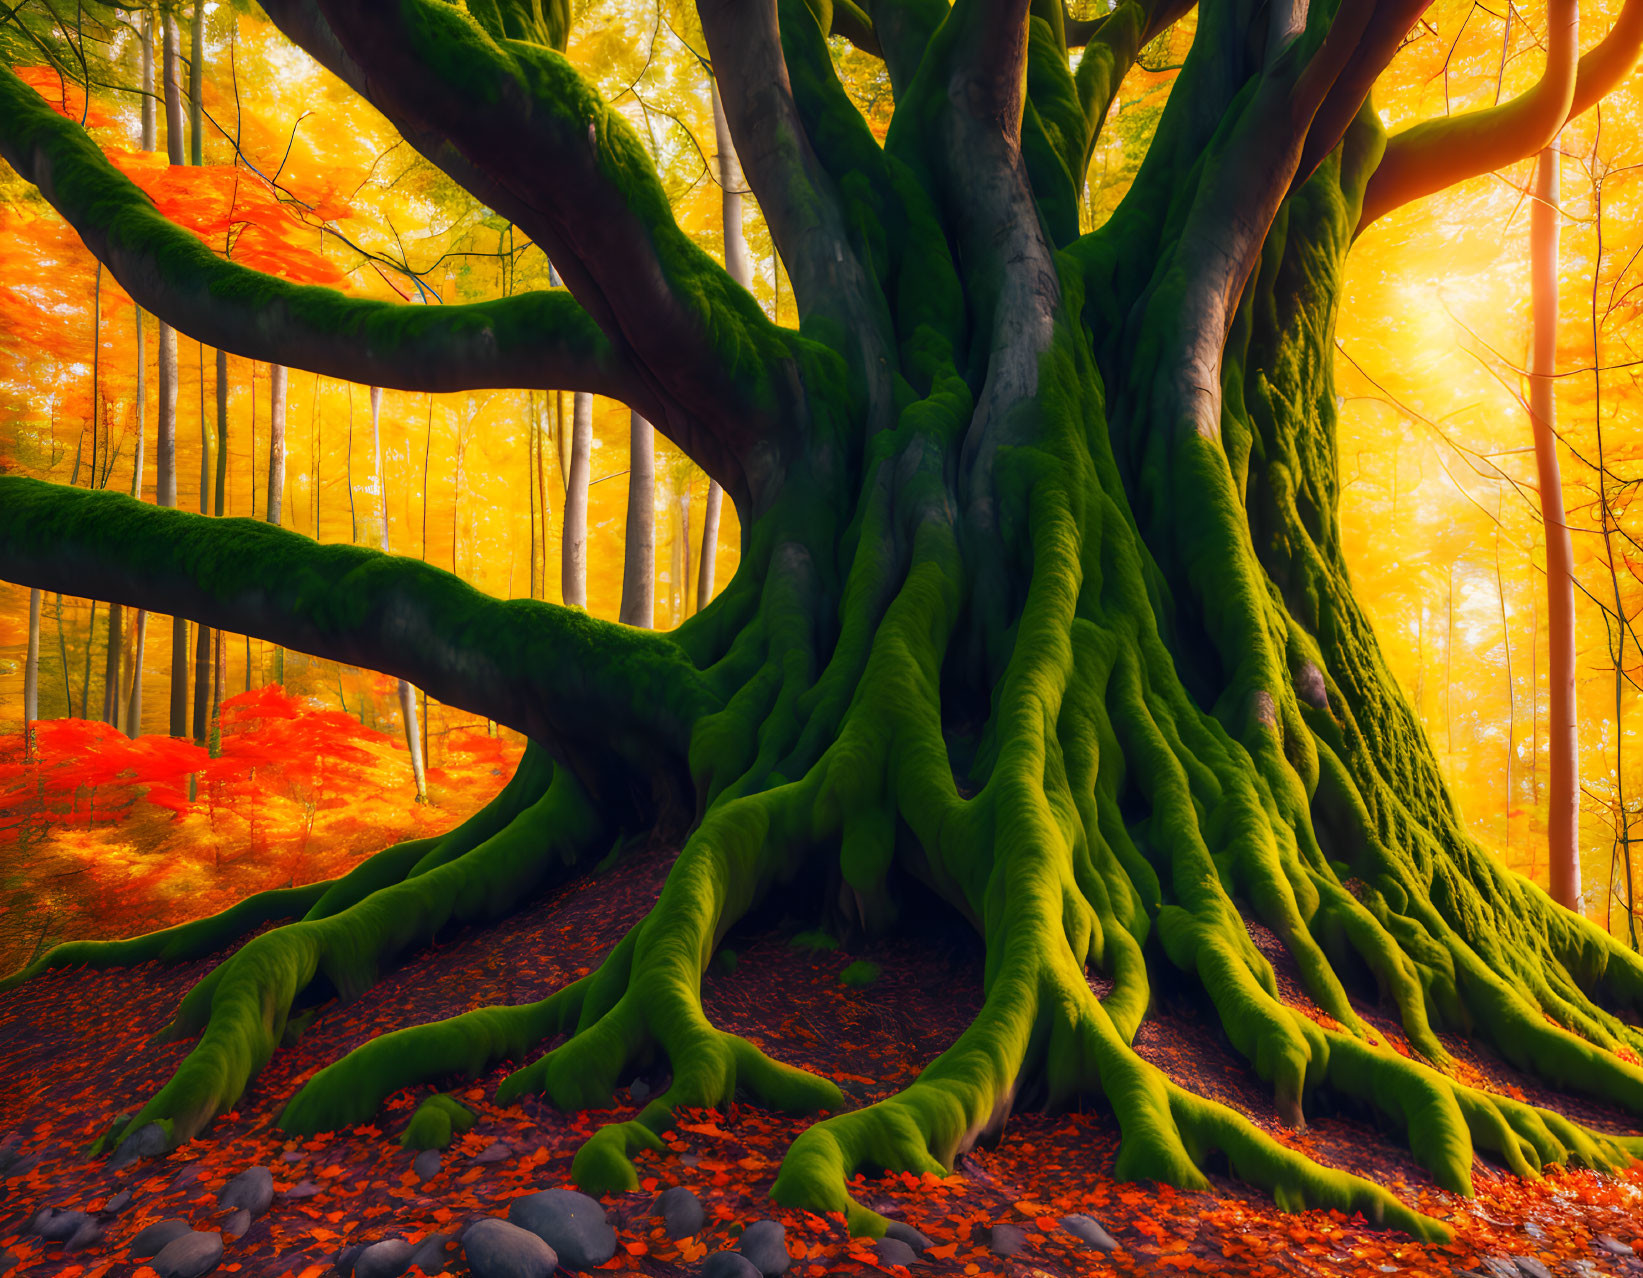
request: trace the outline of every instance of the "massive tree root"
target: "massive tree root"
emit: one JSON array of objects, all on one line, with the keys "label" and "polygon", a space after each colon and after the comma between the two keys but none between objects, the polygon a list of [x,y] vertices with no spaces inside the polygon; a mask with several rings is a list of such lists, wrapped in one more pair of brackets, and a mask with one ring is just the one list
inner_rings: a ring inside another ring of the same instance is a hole
[{"label": "massive tree root", "polygon": [[[842,94],[824,40],[829,5],[700,6],[736,145],[795,281],[804,327],[776,330],[682,239],[634,139],[561,59],[496,19],[483,36],[454,6],[406,3],[426,21],[395,26],[339,1],[269,5],[274,17],[376,101],[421,148],[548,247],[612,344],[605,367],[630,370],[743,509],[744,557],[725,594],[672,636],[637,635],[546,605],[496,604],[425,567],[283,534],[0,477],[0,561],[30,585],[86,589],[398,673],[526,731],[536,744],[504,797],[446,840],[386,853],[343,881],[120,948],[73,950],[45,962],[190,955],[284,909],[308,914],[245,945],[184,999],[171,1032],[201,1038],[176,1075],[120,1133],[160,1120],[181,1141],[232,1104],[280,1039],[298,995],[318,980],[345,997],[448,922],[481,922],[597,855],[618,834],[658,824],[688,832],[657,903],[590,975],[535,1005],[485,1009],[374,1039],[310,1079],[279,1120],[302,1132],[363,1120],[394,1090],[550,1050],[506,1079],[499,1100],[538,1091],[566,1109],[606,1103],[626,1072],[665,1056],[673,1082],[632,1121],[603,1128],[576,1157],[574,1176],[592,1190],[626,1187],[678,1107],[723,1104],[739,1093],[782,1108],[836,1111],[794,1142],[774,1187],[779,1200],[844,1213],[858,1233],[884,1227],[846,1188],[858,1169],[943,1170],[1020,1106],[1104,1101],[1119,1122],[1119,1174],[1197,1187],[1221,1160],[1289,1208],[1334,1206],[1435,1239],[1446,1230],[1367,1181],[1314,1163],[1143,1061],[1132,1044],[1160,984],[1199,988],[1289,1126],[1337,1106],[1368,1112],[1400,1132],[1439,1185],[1467,1194],[1479,1152],[1529,1177],[1561,1164],[1617,1169],[1643,1153],[1643,1139],[1605,1134],[1460,1081],[1438,1034],[1463,1032],[1547,1081],[1643,1115],[1643,960],[1494,862],[1462,829],[1429,749],[1352,598],[1336,532],[1331,330],[1342,262],[1385,140],[1363,93],[1414,10],[1402,3],[1300,6],[1305,28],[1247,40],[1238,6],[1205,6],[1196,43],[1132,190],[1106,227],[1077,235],[1077,182],[1123,66],[1182,5],[1128,0],[1089,30],[1077,73],[1069,72],[1065,26],[1024,4],[876,5],[871,44],[887,61],[898,109],[882,149]],[[870,934],[892,926],[911,878],[975,925],[986,951],[982,1014],[908,1089],[847,1114],[837,1089],[709,1023],[700,978],[725,932],[774,892],[820,879],[830,920]],[[1323,1020],[1286,1003],[1244,913],[1280,938]],[[504,168],[519,128],[562,164],[566,190],[534,190]],[[1355,997],[1394,1007],[1415,1056],[1396,1052],[1353,1011]],[[472,83],[510,84],[463,115]]]}]

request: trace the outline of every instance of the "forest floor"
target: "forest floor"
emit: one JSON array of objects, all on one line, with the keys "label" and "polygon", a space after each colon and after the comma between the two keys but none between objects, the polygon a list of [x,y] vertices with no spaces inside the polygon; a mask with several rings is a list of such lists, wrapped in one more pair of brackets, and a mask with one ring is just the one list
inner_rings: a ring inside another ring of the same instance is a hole
[{"label": "forest floor", "polygon": [[[232,1112],[172,1155],[112,1172],[83,1158],[92,1138],[163,1084],[190,1046],[147,1041],[213,961],[122,970],[52,972],[0,998],[0,1138],[11,1132],[25,1157],[0,1176],[0,1268],[8,1250],[30,1278],[151,1277],[127,1257],[131,1237],[150,1223],[181,1216],[203,1231],[223,1228],[215,1193],[236,1173],[258,1164],[274,1170],[274,1205],[227,1247],[219,1272],[320,1278],[349,1243],[450,1234],[527,1192],[567,1185],[574,1151],[601,1123],[633,1117],[639,1106],[624,1092],[613,1111],[565,1114],[534,1098],[501,1108],[490,1099],[514,1062],[445,1085],[479,1116],[424,1182],[396,1138],[427,1088],[395,1094],[376,1123],[306,1140],[287,1139],[268,1122],[312,1073],[377,1033],[491,1004],[538,1000],[590,969],[655,899],[673,856],[666,846],[630,851],[605,872],[553,892],[491,929],[465,931],[403,963],[352,1005],[324,1007],[295,1046],[278,1052]],[[1471,1201],[1437,1189],[1395,1136],[1346,1115],[1318,1115],[1301,1134],[1277,1126],[1268,1094],[1228,1045],[1208,1006],[1175,991],[1161,996],[1138,1036],[1137,1049],[1183,1085],[1227,1103],[1316,1160],[1373,1178],[1455,1229],[1453,1244],[1433,1247],[1336,1212],[1282,1213],[1265,1194],[1221,1176],[1203,1193],[1113,1180],[1118,1128],[1110,1113],[1016,1114],[996,1147],[970,1151],[946,1179],[896,1174],[860,1180],[853,1192],[876,1210],[917,1227],[935,1244],[912,1272],[936,1275],[1210,1272],[1268,1275],[1480,1273],[1537,1278],[1544,1273],[1643,1273],[1643,1258],[1618,1254],[1617,1243],[1643,1245],[1643,1167],[1619,1178],[1572,1170],[1529,1183],[1479,1158]],[[832,1077],[855,1105],[904,1087],[978,1012],[982,956],[974,939],[931,910],[892,939],[835,950],[795,947],[796,920],[729,937],[735,961],[716,960],[703,982],[707,1015],[781,1059]],[[681,1116],[662,1153],[638,1156],[642,1189],[604,1199],[620,1245],[607,1270],[670,1277],[694,1272],[705,1254],[732,1246],[742,1226],[769,1216],[784,1223],[795,1278],[830,1272],[906,1274],[882,1262],[868,1241],[848,1239],[841,1219],[774,1207],[767,1195],[785,1148],[808,1121],[740,1105]],[[1614,1110],[1556,1095],[1456,1038],[1445,1041],[1472,1080],[1613,1131],[1643,1132],[1643,1124]],[[123,1212],[103,1216],[104,1238],[76,1255],[21,1231],[40,1206],[95,1211],[129,1188]],[[650,1211],[658,1191],[687,1185],[708,1208],[701,1234],[671,1243]],[[1086,1247],[1059,1225],[1068,1212],[1095,1216],[1122,1246],[1109,1256]],[[1251,924],[1291,1003],[1311,1007],[1277,938]],[[840,983],[841,971],[861,959],[879,965],[879,979],[859,990]],[[1372,1006],[1358,1012],[1394,1046],[1405,1042],[1396,1022]],[[1012,1233],[1019,1230],[1020,1253],[1004,1259],[989,1244]],[[661,1066],[637,1090],[666,1086]],[[450,1269],[464,1270],[453,1242]]]}]

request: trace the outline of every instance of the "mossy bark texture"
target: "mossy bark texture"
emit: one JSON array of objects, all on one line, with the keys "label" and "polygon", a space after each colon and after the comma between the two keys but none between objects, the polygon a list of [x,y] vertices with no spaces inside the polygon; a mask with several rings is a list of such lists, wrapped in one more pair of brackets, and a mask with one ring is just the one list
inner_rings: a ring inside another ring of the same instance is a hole
[{"label": "mossy bark texture", "polygon": [[[702,459],[740,506],[744,541],[739,572],[711,605],[668,636],[604,626],[573,610],[488,600],[427,567],[260,526],[145,509],[126,499],[0,478],[0,571],[46,589],[78,588],[394,672],[532,735],[520,774],[492,806],[443,839],[389,850],[336,884],[255,898],[233,913],[151,938],[58,950],[35,966],[201,954],[271,917],[296,920],[249,941],[186,997],[169,1031],[199,1045],[128,1129],[159,1119],[181,1140],[233,1105],[315,984],[347,995],[446,924],[483,922],[630,837],[662,826],[681,847],[656,904],[591,974],[537,1005],[482,1010],[375,1039],[309,1080],[279,1119],[298,1133],[363,1121],[390,1091],[544,1053],[506,1079],[498,1099],[539,1091],[564,1108],[604,1105],[633,1069],[664,1056],[672,1082],[631,1121],[602,1129],[575,1159],[574,1176],[591,1191],[634,1187],[633,1152],[656,1145],[677,1107],[722,1105],[739,1094],[785,1109],[830,1111],[792,1145],[773,1194],[879,1233],[885,1221],[848,1194],[858,1168],[940,1172],[1020,1105],[1106,1104],[1121,1127],[1120,1174],[1197,1187],[1219,1159],[1286,1206],[1355,1209],[1426,1238],[1445,1231],[1376,1184],[1314,1163],[1144,1061],[1132,1044],[1158,987],[1197,986],[1290,1125],[1331,1106],[1371,1112],[1399,1131],[1439,1184],[1467,1193],[1477,1151],[1532,1177],[1555,1164],[1621,1167],[1643,1146],[1459,1082],[1436,1031],[1466,1033],[1559,1086],[1643,1113],[1643,960],[1496,862],[1468,836],[1352,593],[1338,539],[1332,336],[1343,262],[1385,140],[1363,94],[1406,6],[1314,3],[1295,32],[1251,2],[1200,5],[1196,40],[1133,188],[1106,226],[1079,236],[1075,199],[1092,143],[1125,67],[1182,5],[1124,0],[1069,53],[1057,5],[921,1],[850,7],[840,28],[886,59],[898,106],[882,147],[843,94],[824,38],[838,17],[826,3],[701,4],[730,134],[793,280],[802,326],[783,331],[676,228],[639,142],[551,47],[517,36],[513,7],[403,0],[390,19],[344,3],[268,1],[273,18],[380,106],[418,146],[543,243],[609,344],[602,358],[643,381],[657,425]],[[727,930],[762,902],[821,876],[832,923],[882,932],[918,884],[971,923],[985,946],[985,1001],[977,1020],[901,1094],[849,1113],[835,1088],[709,1023],[700,978]],[[1244,918],[1277,934],[1333,1029],[1288,1005]],[[1396,1008],[1415,1054],[1400,1055],[1361,1023],[1354,996]],[[521,138],[556,160],[518,173]]]}]

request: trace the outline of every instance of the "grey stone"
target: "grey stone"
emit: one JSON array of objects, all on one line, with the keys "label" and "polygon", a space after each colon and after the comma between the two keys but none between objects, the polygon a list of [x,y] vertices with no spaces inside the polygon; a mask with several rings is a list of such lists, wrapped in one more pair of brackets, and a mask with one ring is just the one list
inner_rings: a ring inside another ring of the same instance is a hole
[{"label": "grey stone", "polygon": [[32,1219],[27,1231],[49,1241],[66,1242],[91,1218],[86,1212],[70,1211],[48,1207],[39,1210]]},{"label": "grey stone", "polygon": [[669,1240],[693,1236],[701,1231],[705,1222],[705,1211],[697,1195],[685,1186],[674,1186],[662,1192],[655,1201],[650,1215],[662,1217]]},{"label": "grey stone", "polygon": [[932,1240],[907,1222],[891,1220],[886,1228],[884,1237],[900,1241],[912,1249],[916,1254],[921,1255],[933,1245]]},{"label": "grey stone", "polygon": [[253,1219],[252,1214],[247,1208],[241,1207],[236,1209],[227,1217],[222,1226],[222,1233],[226,1238],[237,1239],[243,1236],[249,1229]]},{"label": "grey stone", "polygon": [[885,1265],[910,1266],[918,1262],[918,1256],[910,1245],[900,1240],[886,1236],[876,1240],[875,1249],[881,1263]]},{"label": "grey stone", "polygon": [[1625,1242],[1609,1234],[1601,1234],[1596,1237],[1595,1241],[1598,1247],[1611,1254],[1623,1256],[1629,1256],[1634,1254],[1634,1248]]},{"label": "grey stone", "polygon": [[535,1233],[496,1217],[488,1217],[475,1222],[462,1236],[462,1250],[474,1278],[550,1278],[560,1261],[552,1247]]},{"label": "grey stone", "polygon": [[1548,1267],[1537,1258],[1525,1255],[1516,1255],[1511,1258],[1524,1278],[1554,1278]]},{"label": "grey stone", "polygon": [[107,1213],[117,1214],[123,1211],[131,1202],[133,1195],[132,1190],[128,1187],[120,1191],[107,1200],[102,1210]]},{"label": "grey stone", "polygon": [[103,1225],[93,1217],[88,1217],[80,1225],[67,1241],[64,1249],[65,1254],[78,1252],[101,1242],[104,1236]]},{"label": "grey stone", "polygon": [[510,1157],[513,1151],[508,1145],[500,1141],[494,1141],[474,1157],[475,1161],[482,1164],[488,1164],[502,1161]]},{"label": "grey stone", "polygon": [[190,1222],[181,1218],[172,1218],[149,1225],[137,1234],[130,1244],[128,1255],[135,1260],[143,1260],[156,1255],[172,1241],[193,1231]]},{"label": "grey stone", "polygon": [[990,1228],[988,1241],[989,1247],[993,1253],[1002,1257],[1016,1256],[1028,1249],[1023,1229],[1007,1223],[997,1223]]},{"label": "grey stone", "polygon": [[733,1251],[720,1251],[707,1256],[700,1272],[702,1278],[760,1278],[760,1269],[742,1253]]},{"label": "grey stone", "polygon": [[345,1275],[351,1275],[358,1257],[365,1248],[366,1244],[360,1243],[354,1243],[340,1249],[334,1258],[333,1263],[339,1272]]},{"label": "grey stone", "polygon": [[651,1093],[652,1088],[641,1078],[635,1078],[628,1088],[631,1099],[636,1103],[643,1102]]},{"label": "grey stone", "polygon": [[282,1197],[288,1200],[300,1200],[313,1197],[321,1193],[321,1187],[309,1179],[305,1178],[283,1193]]},{"label": "grey stone", "polygon": [[157,1123],[151,1122],[138,1129],[123,1140],[109,1161],[110,1170],[119,1170],[143,1158],[155,1157],[168,1151],[169,1143],[165,1130]]},{"label": "grey stone", "polygon": [[538,1236],[554,1250],[561,1265],[571,1269],[595,1268],[611,1258],[617,1249],[615,1235],[600,1204],[586,1195],[571,1190],[551,1189],[515,1199],[509,1206],[509,1220]]},{"label": "grey stone", "polygon": [[1082,1214],[1072,1214],[1062,1218],[1061,1224],[1064,1229],[1087,1244],[1105,1253],[1109,1253],[1120,1250],[1120,1245],[1105,1229],[1101,1224],[1088,1215]]},{"label": "grey stone", "polygon": [[218,1196],[219,1205],[226,1208],[244,1208],[254,1217],[262,1215],[272,1203],[274,1195],[273,1173],[268,1169],[260,1166],[251,1168],[238,1174],[226,1184]]},{"label": "grey stone", "polygon": [[214,1269],[221,1261],[223,1254],[223,1242],[220,1233],[192,1231],[167,1244],[149,1263],[160,1278],[198,1278]]},{"label": "grey stone", "polygon": [[306,1156],[304,1152],[297,1150],[289,1150],[282,1153],[281,1157],[282,1161],[289,1163],[295,1163],[303,1161]]},{"label": "grey stone", "polygon": [[8,1273],[20,1263],[19,1257],[13,1252],[9,1250],[0,1251],[0,1274]]},{"label": "grey stone", "polygon": [[365,1246],[355,1259],[353,1271],[354,1278],[397,1278],[408,1269],[416,1249],[413,1245],[400,1238],[382,1240]]},{"label": "grey stone", "polygon": [[746,1227],[742,1233],[738,1250],[767,1278],[786,1272],[791,1263],[791,1257],[785,1244],[785,1228],[778,1222],[769,1219],[756,1222]]},{"label": "grey stone", "polygon": [[445,1272],[448,1261],[447,1245],[455,1235],[441,1233],[426,1236],[417,1246],[411,1263],[427,1275],[436,1275]]},{"label": "grey stone", "polygon": [[442,1169],[442,1157],[439,1151],[435,1149],[427,1149],[420,1152],[413,1161],[412,1169],[423,1182],[430,1180]]}]

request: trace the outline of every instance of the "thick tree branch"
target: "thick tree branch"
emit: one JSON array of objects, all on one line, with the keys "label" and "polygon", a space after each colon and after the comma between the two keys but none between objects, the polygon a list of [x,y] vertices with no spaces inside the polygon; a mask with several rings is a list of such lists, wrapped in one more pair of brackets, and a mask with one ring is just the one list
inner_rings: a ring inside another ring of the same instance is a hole
[{"label": "thick tree branch", "polygon": [[1418,124],[1392,137],[1366,189],[1358,233],[1387,212],[1466,179],[1488,173],[1538,153],[1549,144],[1583,99],[1587,107],[1615,84],[1635,60],[1643,24],[1643,4],[1630,0],[1610,36],[1585,59],[1579,58],[1579,9],[1577,0],[1551,0],[1548,7],[1547,60],[1542,78],[1529,91],[1499,106]]},{"label": "thick tree branch", "polygon": [[500,601],[425,563],[350,545],[325,545],[259,520],[210,518],[144,504],[115,492],[78,489],[15,476],[0,476],[0,580],[121,603],[260,638],[296,650],[406,678],[443,702],[514,727],[546,747],[596,791],[610,792],[612,774],[639,768],[681,769],[693,722],[710,708],[711,696],[676,644],[654,633],[600,621],[581,611],[530,600]]},{"label": "thick tree branch", "polygon": [[47,199],[135,301],[180,331],[235,354],[360,383],[407,390],[452,391],[488,388],[551,388],[585,390],[626,400],[645,399],[645,387],[580,306],[567,294],[538,292],[486,303],[443,307],[405,305],[347,296],[331,288],[297,285],[222,259],[190,232],[167,219],[144,192],[114,167],[84,130],[52,109],[38,93],[0,64],[0,154]]},{"label": "thick tree branch", "polygon": [[1091,21],[1065,19],[1068,47],[1084,46],[1074,77],[1085,121],[1086,139],[1083,149],[1083,164],[1077,176],[1082,177],[1104,122],[1124,78],[1143,48],[1193,8],[1197,0],[1122,0],[1105,17]]},{"label": "thick tree branch", "polygon": [[264,9],[283,31],[382,110],[412,145],[486,204],[512,220],[549,254],[572,292],[651,389],[646,414],[741,503],[766,490],[794,426],[790,406],[794,381],[791,339],[767,320],[754,300],[677,226],[651,159],[637,135],[560,53],[534,42],[492,39],[461,10],[437,0],[407,0],[395,6],[361,5],[341,0],[269,0]]},{"label": "thick tree branch", "polygon": [[[892,347],[883,289],[875,283],[847,229],[840,191],[811,142],[807,122],[829,118],[836,160],[862,174],[866,171],[853,160],[882,164],[880,153],[839,85],[821,31],[806,4],[786,4],[779,22],[776,0],[701,0],[697,9],[709,47],[725,116],[741,165],[788,269],[802,317],[827,321],[829,341],[866,381],[868,419],[881,427],[889,424],[893,410],[890,376]],[[802,112],[795,94],[802,91],[806,110]]]}]

